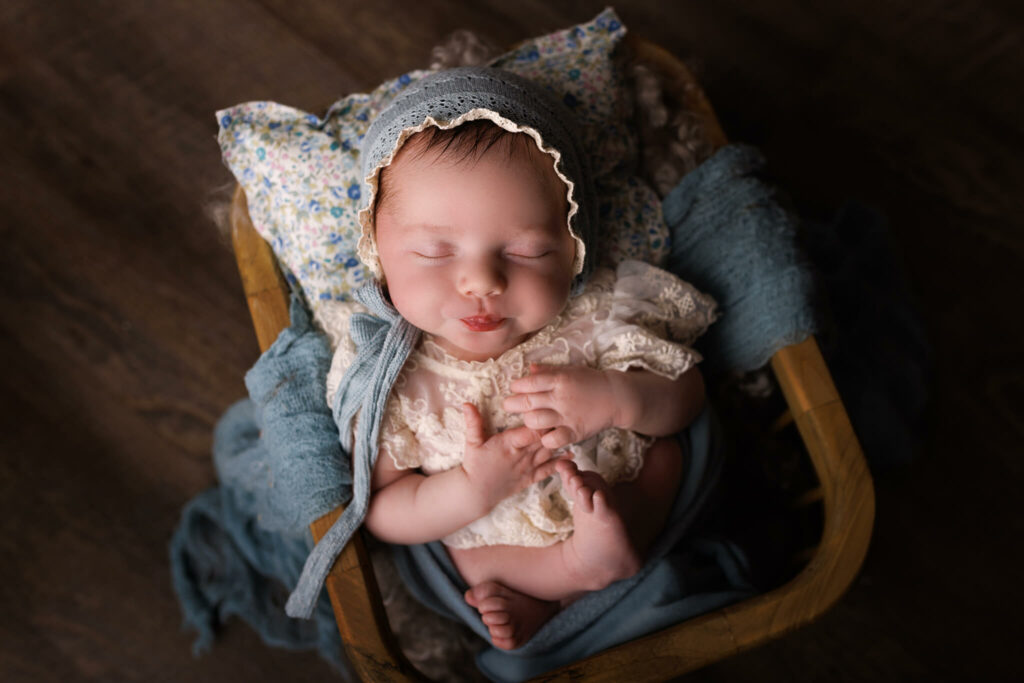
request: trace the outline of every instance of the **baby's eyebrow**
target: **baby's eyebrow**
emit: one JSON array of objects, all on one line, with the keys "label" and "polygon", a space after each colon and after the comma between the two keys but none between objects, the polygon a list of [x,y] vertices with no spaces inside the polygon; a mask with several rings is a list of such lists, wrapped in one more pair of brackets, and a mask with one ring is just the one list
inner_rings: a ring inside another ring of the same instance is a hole
[{"label": "baby's eyebrow", "polygon": [[[550,227],[539,224],[535,225],[531,224],[520,227],[508,229],[508,241],[517,243],[542,244],[553,242],[557,239]],[[442,239],[455,238],[459,237],[461,233],[455,226],[446,224],[419,222],[413,221],[401,226],[402,230],[408,233],[421,233],[432,238]]]},{"label": "baby's eyebrow", "polygon": [[423,223],[419,223],[413,222],[405,226],[407,230],[416,230],[428,233],[432,235],[437,235],[442,236],[451,234],[455,231],[452,226],[443,224]]},{"label": "baby's eyebrow", "polygon": [[[510,241],[544,244],[556,242],[559,240],[559,235],[555,233],[548,227],[537,225],[518,229],[513,236],[511,236]],[[568,232],[568,228],[564,228]]]},{"label": "baby's eyebrow", "polygon": [[550,247],[556,244],[558,241],[548,234],[540,233],[533,233],[523,234],[521,233],[510,238],[508,242],[511,246],[533,248]]}]

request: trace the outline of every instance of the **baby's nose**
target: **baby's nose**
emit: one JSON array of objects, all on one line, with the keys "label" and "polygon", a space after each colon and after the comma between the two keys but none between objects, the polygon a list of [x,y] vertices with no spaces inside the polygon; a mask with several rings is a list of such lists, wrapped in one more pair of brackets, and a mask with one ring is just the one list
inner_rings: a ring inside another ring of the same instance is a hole
[{"label": "baby's nose", "polygon": [[488,260],[479,260],[466,265],[460,276],[459,289],[464,296],[489,297],[501,294],[507,285],[504,273],[497,263],[493,263]]}]

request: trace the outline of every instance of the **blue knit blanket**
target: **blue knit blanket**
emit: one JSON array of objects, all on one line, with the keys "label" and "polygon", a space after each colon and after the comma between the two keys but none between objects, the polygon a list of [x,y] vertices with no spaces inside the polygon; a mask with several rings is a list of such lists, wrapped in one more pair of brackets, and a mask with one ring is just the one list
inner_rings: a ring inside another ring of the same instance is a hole
[{"label": "blue knit blanket", "polygon": [[[339,445],[338,430],[324,398],[324,382],[331,352],[298,298],[293,298],[291,324],[245,377],[250,397],[229,409],[217,427],[213,454],[220,484],[188,503],[171,543],[172,577],[188,623],[199,632],[198,648],[209,645],[217,624],[232,614],[243,617],[272,646],[317,648],[326,659],[343,668],[343,656],[328,601],[322,594],[309,621],[286,618],[282,605],[311,549],[308,524],[351,497],[353,477],[348,454]],[[772,191],[755,177],[764,162],[753,148],[729,145],[684,178],[665,200],[663,210],[674,240],[667,268],[717,298],[723,318],[700,343],[709,371],[750,370],[763,365],[777,349],[813,333],[812,279],[794,244],[794,225],[773,199]],[[478,662],[491,678],[514,681],[748,595],[742,554],[726,540],[713,541],[688,534],[717,475],[717,452],[711,418],[705,414],[681,439],[694,465],[673,510],[674,522],[657,543],[653,559],[639,576],[589,596],[553,619],[523,648],[510,654],[489,648]],[[400,550],[399,567],[415,593],[434,608],[454,615],[480,631],[479,617],[458,598],[459,579],[435,544]]]}]

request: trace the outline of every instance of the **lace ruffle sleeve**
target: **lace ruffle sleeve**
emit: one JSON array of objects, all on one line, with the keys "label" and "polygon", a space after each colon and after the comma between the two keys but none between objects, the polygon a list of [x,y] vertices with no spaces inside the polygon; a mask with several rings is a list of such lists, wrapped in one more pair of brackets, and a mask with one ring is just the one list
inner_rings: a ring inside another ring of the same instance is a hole
[{"label": "lace ruffle sleeve", "polygon": [[703,359],[691,346],[717,317],[715,301],[669,272],[639,261],[624,261],[617,267],[615,283],[608,300],[609,313],[595,328],[595,348],[598,358],[598,366],[604,369],[626,370],[632,368],[644,369],[673,380]]}]

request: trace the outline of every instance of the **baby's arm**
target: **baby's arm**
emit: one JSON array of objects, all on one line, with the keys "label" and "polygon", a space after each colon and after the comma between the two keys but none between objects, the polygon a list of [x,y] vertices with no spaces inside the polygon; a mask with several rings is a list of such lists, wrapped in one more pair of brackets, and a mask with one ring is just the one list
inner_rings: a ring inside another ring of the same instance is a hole
[{"label": "baby's arm", "polygon": [[614,385],[618,385],[614,392],[619,409],[617,414],[615,426],[651,436],[669,436],[677,433],[689,425],[700,413],[704,406],[705,388],[702,376],[697,367],[693,366],[674,380],[643,370],[632,370],[624,372],[612,370],[607,371]]},{"label": "baby's arm", "polygon": [[541,440],[545,447],[555,449],[583,440],[607,428],[617,427],[652,436],[667,436],[684,429],[699,413],[704,403],[704,382],[698,369],[694,366],[674,380],[643,370],[601,370],[578,366],[549,366],[531,365],[531,374],[512,383],[513,394],[504,401],[506,411],[522,414],[526,426],[545,433]]},{"label": "baby's arm", "polygon": [[463,408],[467,428],[465,453],[462,465],[443,472],[428,476],[396,467],[391,458],[384,455],[379,457],[373,473],[371,502],[365,523],[368,529],[381,540],[402,544],[423,543],[441,539],[486,514],[500,501],[525,487],[554,473],[555,461],[550,450],[542,446],[535,431],[526,427],[507,430],[489,437],[485,434],[482,420],[475,406],[467,403]]}]

